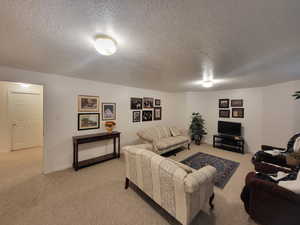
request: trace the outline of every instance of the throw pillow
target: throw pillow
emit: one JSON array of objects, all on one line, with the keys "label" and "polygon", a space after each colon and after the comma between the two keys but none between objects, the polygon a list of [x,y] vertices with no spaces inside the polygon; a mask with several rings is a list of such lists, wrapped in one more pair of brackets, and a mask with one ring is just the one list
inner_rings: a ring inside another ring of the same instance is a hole
[{"label": "throw pillow", "polygon": [[171,127],[170,129],[171,135],[175,137],[176,136],[180,136],[181,134],[181,132],[175,127]]},{"label": "throw pillow", "polygon": [[297,194],[300,194],[300,173],[298,173],[297,179],[293,181],[281,181],[279,182],[279,186],[280,186],[289,190]]}]

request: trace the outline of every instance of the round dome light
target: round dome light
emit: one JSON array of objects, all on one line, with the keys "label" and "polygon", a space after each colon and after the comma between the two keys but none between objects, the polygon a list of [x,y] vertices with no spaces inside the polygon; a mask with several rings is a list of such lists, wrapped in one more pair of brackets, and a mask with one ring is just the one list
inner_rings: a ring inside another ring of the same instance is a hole
[{"label": "round dome light", "polygon": [[108,36],[104,35],[97,35],[95,38],[95,42],[94,44],[95,48],[100,54],[105,55],[107,56],[112,55],[117,51],[117,43],[115,40]]},{"label": "round dome light", "polygon": [[202,86],[206,88],[209,88],[213,86],[213,81],[209,80],[205,81],[202,81]]}]

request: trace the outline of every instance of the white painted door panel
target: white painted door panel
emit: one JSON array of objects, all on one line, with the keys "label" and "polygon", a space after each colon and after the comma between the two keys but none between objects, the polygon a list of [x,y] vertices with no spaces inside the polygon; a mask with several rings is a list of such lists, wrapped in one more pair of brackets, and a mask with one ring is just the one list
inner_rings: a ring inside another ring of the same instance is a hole
[{"label": "white painted door panel", "polygon": [[12,141],[12,150],[16,150],[26,148],[34,147],[43,145],[43,103],[42,94],[38,93],[11,92],[9,94],[9,114],[11,123]]}]

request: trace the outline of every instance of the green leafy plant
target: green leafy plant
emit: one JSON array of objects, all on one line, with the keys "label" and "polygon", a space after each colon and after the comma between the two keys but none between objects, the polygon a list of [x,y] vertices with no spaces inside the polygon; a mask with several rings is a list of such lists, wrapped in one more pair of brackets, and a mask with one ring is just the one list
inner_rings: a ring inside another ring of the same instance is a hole
[{"label": "green leafy plant", "polygon": [[204,125],[205,125],[205,121],[202,117],[199,112],[196,112],[192,113],[192,118],[191,123],[189,128],[189,132],[192,139],[193,141],[194,139],[196,144],[200,144],[202,137],[207,134],[206,129]]},{"label": "green leafy plant", "polygon": [[291,96],[295,97],[295,100],[300,99],[300,91],[296,91],[294,95]]}]

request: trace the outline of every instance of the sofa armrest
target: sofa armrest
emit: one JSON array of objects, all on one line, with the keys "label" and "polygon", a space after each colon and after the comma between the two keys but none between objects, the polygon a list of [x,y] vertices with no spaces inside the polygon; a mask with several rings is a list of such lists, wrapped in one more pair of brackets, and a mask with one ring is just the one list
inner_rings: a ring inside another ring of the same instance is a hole
[{"label": "sofa armrest", "polygon": [[185,188],[185,192],[190,193],[192,193],[197,191],[202,187],[200,186],[206,183],[213,184],[215,179],[216,173],[216,169],[213,167],[208,165],[202,168],[187,175],[187,176],[184,181]]},{"label": "sofa armrest", "polygon": [[262,145],[261,148],[261,150],[265,151],[268,150],[276,150],[285,151],[286,149],[278,147],[271,146],[267,145]]}]

